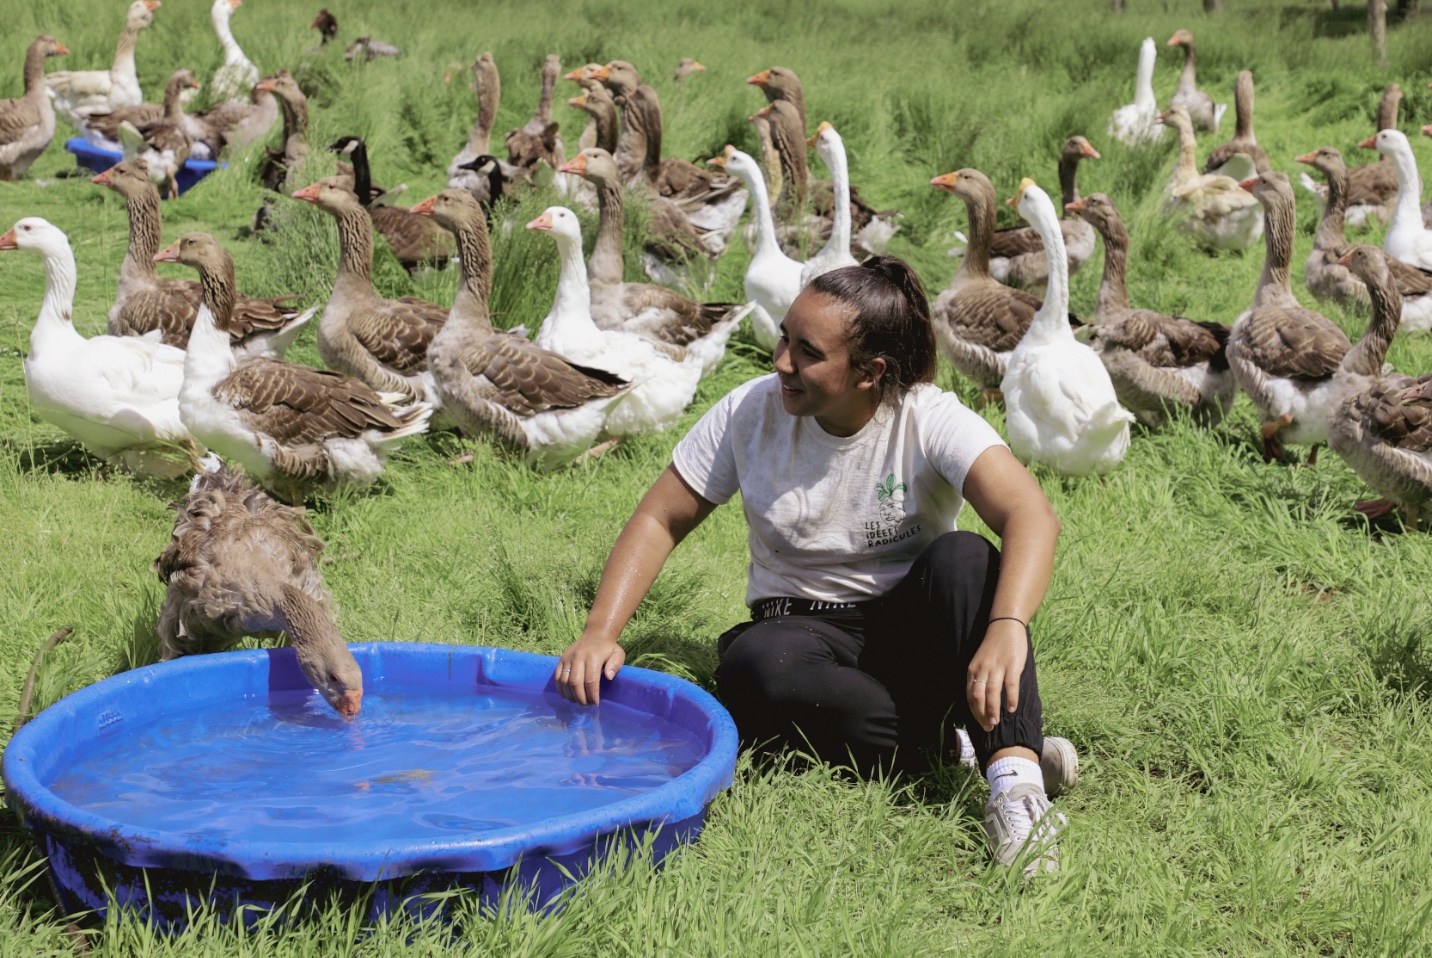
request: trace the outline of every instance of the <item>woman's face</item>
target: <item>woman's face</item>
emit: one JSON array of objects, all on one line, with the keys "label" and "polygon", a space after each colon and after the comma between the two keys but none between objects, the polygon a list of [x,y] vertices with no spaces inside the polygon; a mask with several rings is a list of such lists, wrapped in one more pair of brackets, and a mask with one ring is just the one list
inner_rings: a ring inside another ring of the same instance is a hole
[{"label": "woman's face", "polygon": [[792,304],[781,326],[782,334],[772,359],[780,382],[784,410],[795,416],[814,416],[821,428],[831,435],[846,436],[854,434],[869,421],[877,404],[876,377],[859,371],[851,365],[847,335],[852,308],[825,294],[807,289]]}]

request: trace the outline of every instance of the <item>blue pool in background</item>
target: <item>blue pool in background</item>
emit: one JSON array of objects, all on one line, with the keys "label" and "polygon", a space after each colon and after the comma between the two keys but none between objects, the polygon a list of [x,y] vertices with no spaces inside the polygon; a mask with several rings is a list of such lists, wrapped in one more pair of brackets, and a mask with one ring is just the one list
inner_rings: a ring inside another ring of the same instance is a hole
[{"label": "blue pool in background", "polygon": [[345,723],[308,687],[289,648],[196,656],[120,674],[64,698],[21,729],[6,748],[3,768],[8,800],[44,847],[64,910],[107,910],[111,898],[162,926],[183,925],[186,908],[201,901],[266,907],[285,901],[306,884],[311,897],[370,895],[373,918],[423,894],[467,887],[493,903],[508,890],[545,905],[612,851],[650,842],[656,860],[699,834],[709,801],[731,782],[737,747],[736,729],[725,709],[698,687],[668,675],[627,666],[605,692],[599,708],[574,707],[554,692],[554,657],[472,646],[377,643],[351,646],[365,676],[363,711],[355,723]]},{"label": "blue pool in background", "polygon": [[[112,167],[123,159],[123,153],[98,148],[88,144],[82,136],[65,140],[64,150],[76,156],[77,164],[98,174]],[[194,186],[204,177],[217,168],[227,167],[227,163],[194,159],[189,159],[180,170],[177,179],[180,195]],[[160,190],[161,198],[165,198],[165,191]]]}]

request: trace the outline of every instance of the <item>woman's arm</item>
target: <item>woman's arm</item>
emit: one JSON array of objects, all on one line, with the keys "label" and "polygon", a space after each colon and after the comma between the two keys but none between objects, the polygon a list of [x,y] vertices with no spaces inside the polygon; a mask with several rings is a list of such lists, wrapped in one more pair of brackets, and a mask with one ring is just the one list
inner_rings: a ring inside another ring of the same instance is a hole
[{"label": "woman's arm", "polygon": [[1062,526],[1038,483],[1006,447],[996,445],[980,455],[967,474],[962,494],[980,517],[1001,539],[1000,571],[990,617],[1001,621],[991,621],[982,644],[972,659],[966,679],[968,700],[973,716],[987,732],[998,723],[1001,689],[1007,709],[1014,712],[1018,702],[1019,686],[1027,655],[1027,635],[1021,623],[1028,623],[1045,596],[1052,576],[1055,545]]},{"label": "woman's arm", "polygon": [[671,552],[717,505],[699,496],[681,477],[673,466],[668,466],[648,491],[618,537],[606,563],[583,633],[562,655],[555,673],[556,686],[565,699],[584,705],[599,703],[601,678],[613,679],[623,664],[626,655],[618,643],[620,634],[649,590]]}]

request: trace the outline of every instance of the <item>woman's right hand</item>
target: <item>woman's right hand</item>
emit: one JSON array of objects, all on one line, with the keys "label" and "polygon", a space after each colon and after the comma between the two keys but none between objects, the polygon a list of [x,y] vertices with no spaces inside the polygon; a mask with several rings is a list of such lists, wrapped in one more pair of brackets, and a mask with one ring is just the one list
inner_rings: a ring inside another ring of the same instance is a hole
[{"label": "woman's right hand", "polygon": [[580,705],[599,705],[601,680],[613,680],[625,662],[625,653],[619,643],[609,638],[595,636],[586,632],[561,654],[554,676],[558,690],[565,699]]}]

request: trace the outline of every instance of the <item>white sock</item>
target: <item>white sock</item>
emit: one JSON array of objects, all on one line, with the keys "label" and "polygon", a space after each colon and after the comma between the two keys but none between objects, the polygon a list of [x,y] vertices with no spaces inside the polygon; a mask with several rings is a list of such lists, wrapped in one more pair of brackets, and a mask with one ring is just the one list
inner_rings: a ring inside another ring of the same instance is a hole
[{"label": "white sock", "polygon": [[1038,763],[1028,759],[1017,757],[1007,757],[990,762],[985,774],[991,789],[991,798],[996,797],[1018,784],[1034,784],[1043,792],[1044,784],[1042,771]]}]

